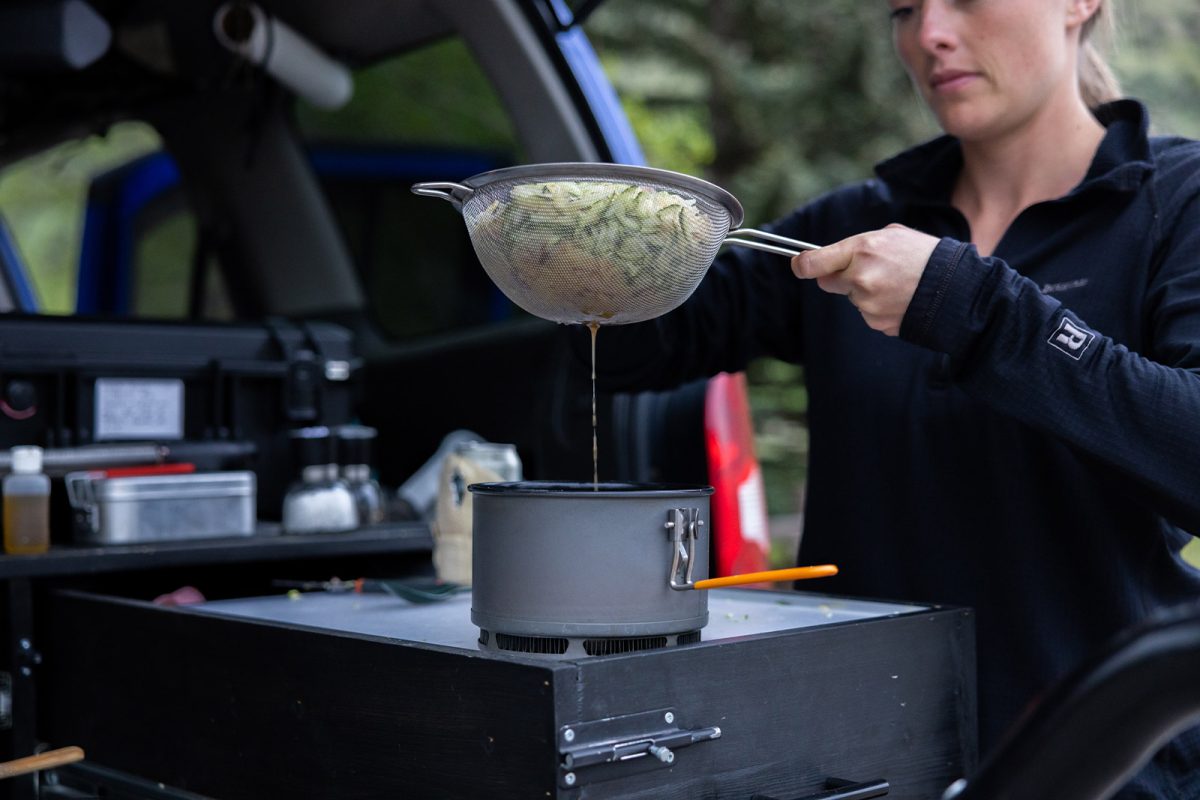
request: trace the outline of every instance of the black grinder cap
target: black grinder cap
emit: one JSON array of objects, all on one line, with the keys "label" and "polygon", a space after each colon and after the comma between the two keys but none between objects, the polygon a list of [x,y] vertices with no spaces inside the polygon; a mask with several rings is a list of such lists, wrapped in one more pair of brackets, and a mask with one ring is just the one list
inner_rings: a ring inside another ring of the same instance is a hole
[{"label": "black grinder cap", "polygon": [[372,441],[378,436],[376,429],[368,426],[353,424],[339,426],[336,430],[338,463],[343,466],[356,465],[370,465]]},{"label": "black grinder cap", "polygon": [[321,466],[336,463],[335,440],[331,430],[325,426],[311,426],[292,430],[290,434],[294,462],[297,470],[301,471],[307,466]]}]

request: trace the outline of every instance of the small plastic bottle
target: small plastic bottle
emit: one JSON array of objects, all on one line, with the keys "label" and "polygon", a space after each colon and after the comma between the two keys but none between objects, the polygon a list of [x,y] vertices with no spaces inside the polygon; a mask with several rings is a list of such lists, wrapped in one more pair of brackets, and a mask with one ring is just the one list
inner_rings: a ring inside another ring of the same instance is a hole
[{"label": "small plastic bottle", "polygon": [[42,471],[42,448],[34,446],[12,447],[12,472],[2,480],[4,551],[9,554],[35,554],[47,552],[50,543],[49,512],[50,480]]}]

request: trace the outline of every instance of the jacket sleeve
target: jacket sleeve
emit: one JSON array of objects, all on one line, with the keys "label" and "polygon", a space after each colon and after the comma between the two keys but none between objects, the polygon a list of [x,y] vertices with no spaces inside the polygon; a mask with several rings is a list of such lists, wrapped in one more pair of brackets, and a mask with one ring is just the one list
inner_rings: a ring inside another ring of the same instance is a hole
[{"label": "jacket sleeve", "polygon": [[[727,246],[716,260],[690,298],[676,310],[649,322],[601,328],[596,343],[598,379],[606,390],[636,390],[667,389],[693,379],[742,370],[753,359],[766,353],[786,360],[798,360],[801,348],[799,313],[801,283],[791,272],[789,259],[745,247]],[[589,338],[585,328],[570,332],[572,347],[577,357],[585,359]],[[798,236],[794,217],[763,229],[785,235]]]},{"label": "jacket sleeve", "polygon": [[1131,489],[1148,498],[1158,512],[1186,530],[1200,533],[1200,205],[1195,196],[1181,204],[1161,241],[1150,276],[1144,322],[1149,336],[1145,354],[1134,352],[1086,324],[1062,304],[999,259],[980,257],[974,246],[944,238],[934,250],[899,333],[909,341],[948,354],[955,382],[971,395],[999,411],[1059,439],[1120,472],[1131,481]]}]

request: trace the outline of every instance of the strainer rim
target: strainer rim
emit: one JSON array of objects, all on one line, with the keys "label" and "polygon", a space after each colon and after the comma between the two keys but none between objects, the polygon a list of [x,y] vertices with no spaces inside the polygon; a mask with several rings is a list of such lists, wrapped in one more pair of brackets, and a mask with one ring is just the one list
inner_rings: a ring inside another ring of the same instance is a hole
[{"label": "strainer rim", "polygon": [[744,219],[744,210],[741,204],[731,193],[717,185],[699,178],[674,171],[638,165],[617,164],[605,162],[549,162],[505,167],[477,174],[465,179],[460,183],[473,190],[478,190],[497,182],[513,179],[544,179],[571,180],[578,177],[619,179],[628,178],[657,183],[668,187],[675,186],[723,207],[730,215],[730,230],[739,227]]}]

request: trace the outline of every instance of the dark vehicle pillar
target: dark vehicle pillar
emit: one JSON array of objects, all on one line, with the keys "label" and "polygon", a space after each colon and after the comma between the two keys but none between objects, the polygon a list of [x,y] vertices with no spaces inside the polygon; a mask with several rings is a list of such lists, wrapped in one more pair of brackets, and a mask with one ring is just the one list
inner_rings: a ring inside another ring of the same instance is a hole
[{"label": "dark vehicle pillar", "polygon": [[[236,305],[257,297],[270,308],[239,309],[254,313],[305,316],[354,309],[362,306],[362,298],[349,253],[291,123],[288,98],[276,89],[258,92],[238,91],[215,92],[164,107],[149,117],[177,162],[201,224],[201,237],[215,244]],[[320,263],[321,270],[306,268]]]}]

